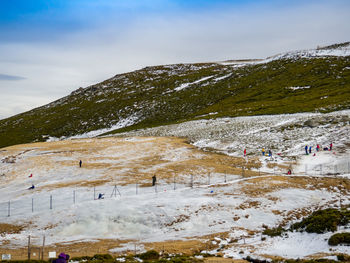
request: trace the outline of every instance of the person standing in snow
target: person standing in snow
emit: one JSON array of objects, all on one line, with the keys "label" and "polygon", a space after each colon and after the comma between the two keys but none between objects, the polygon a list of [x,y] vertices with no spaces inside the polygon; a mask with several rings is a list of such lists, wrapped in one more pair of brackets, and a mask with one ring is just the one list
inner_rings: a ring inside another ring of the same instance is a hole
[{"label": "person standing in snow", "polygon": [[268,152],[268,156],[271,157],[272,157],[272,151],[270,149]]},{"label": "person standing in snow", "polygon": [[155,174],[152,178],[152,186],[155,186],[156,182],[156,178]]},{"label": "person standing in snow", "polygon": [[331,151],[333,146],[332,142],[331,144],[330,142],[330,149],[329,150]]},{"label": "person standing in snow", "polygon": [[244,149],[244,156],[246,156],[246,149]]},{"label": "person standing in snow", "polygon": [[81,169],[82,165],[82,160],[80,160],[79,162],[79,166]]},{"label": "person standing in snow", "polygon": [[309,148],[309,154],[313,153],[312,152],[311,148],[313,147],[311,145]]},{"label": "person standing in snow", "polygon": [[305,149],[306,155],[308,155],[308,146],[306,144]]},{"label": "person standing in snow", "polygon": [[316,149],[317,153],[318,152],[320,148],[319,144],[317,144]]},{"label": "person standing in snow", "polygon": [[262,148],[262,155],[265,156],[265,150],[266,149]]}]

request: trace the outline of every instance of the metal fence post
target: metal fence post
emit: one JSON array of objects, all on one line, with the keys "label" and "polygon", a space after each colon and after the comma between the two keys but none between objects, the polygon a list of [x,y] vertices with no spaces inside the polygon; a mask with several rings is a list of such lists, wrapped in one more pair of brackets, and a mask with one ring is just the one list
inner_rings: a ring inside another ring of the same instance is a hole
[{"label": "metal fence post", "polygon": [[50,195],[50,210],[52,210],[52,195]]},{"label": "metal fence post", "polygon": [[10,201],[8,201],[8,217],[10,217]]},{"label": "metal fence post", "polygon": [[176,185],[175,174],[174,177],[174,192],[176,189]]}]

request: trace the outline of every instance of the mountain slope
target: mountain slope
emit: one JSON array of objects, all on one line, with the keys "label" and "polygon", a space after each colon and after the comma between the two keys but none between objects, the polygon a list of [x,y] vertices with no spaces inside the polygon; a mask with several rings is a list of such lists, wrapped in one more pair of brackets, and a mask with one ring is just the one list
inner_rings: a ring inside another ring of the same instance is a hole
[{"label": "mountain slope", "polygon": [[350,66],[349,43],[337,45],[318,49],[314,51],[292,52],[259,61],[242,63],[234,62],[191,64],[183,64],[149,67],[129,73],[119,75],[90,87],[78,89],[62,99],[41,107],[0,121],[0,147],[34,141],[45,141],[50,136],[56,137],[71,136],[105,128],[113,129],[117,132],[181,122],[190,120],[251,115],[289,113],[312,111],[327,112],[350,108]]}]

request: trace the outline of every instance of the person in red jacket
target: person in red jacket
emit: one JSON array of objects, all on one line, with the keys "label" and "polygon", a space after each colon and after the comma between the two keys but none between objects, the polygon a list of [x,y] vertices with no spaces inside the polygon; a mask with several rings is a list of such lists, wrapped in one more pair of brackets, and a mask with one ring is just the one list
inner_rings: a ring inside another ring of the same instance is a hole
[{"label": "person in red jacket", "polygon": [[244,156],[246,156],[246,149],[244,149]]}]

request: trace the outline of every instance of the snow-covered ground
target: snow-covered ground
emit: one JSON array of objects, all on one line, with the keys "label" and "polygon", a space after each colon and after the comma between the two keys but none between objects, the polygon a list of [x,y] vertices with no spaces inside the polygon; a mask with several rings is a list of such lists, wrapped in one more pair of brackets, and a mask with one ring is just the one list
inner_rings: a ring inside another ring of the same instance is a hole
[{"label": "snow-covered ground", "polygon": [[[320,173],[320,164],[324,165],[322,173],[350,173],[350,168],[347,163],[350,161],[349,155],[350,129],[350,110],[345,110],[326,114],[316,113],[306,113],[275,115],[228,118],[220,118],[213,120],[202,120],[194,121],[148,129],[128,133],[129,136],[169,136],[184,137],[189,139],[193,145],[203,149],[209,149],[233,156],[242,156],[245,148],[248,156],[260,155],[262,148],[266,151],[271,150],[274,161],[278,162],[299,160],[300,165],[294,169],[299,172]],[[334,146],[334,150],[329,154],[324,155],[323,147],[330,147],[331,142]],[[302,157],[305,153],[305,146],[311,147],[312,154]],[[316,152],[317,143],[321,147],[321,152]],[[262,161],[270,161],[271,158],[263,157]]]},{"label": "snow-covered ground", "polygon": [[[350,110],[326,114],[300,114],[246,117],[196,121],[124,134],[122,138],[114,137],[34,144],[10,147],[0,150],[0,167],[3,174],[0,178],[0,223],[27,225],[24,230],[16,234],[0,235],[0,244],[25,245],[29,234],[33,237],[33,242],[41,243],[41,237],[45,234],[47,245],[59,242],[105,239],[134,240],[143,244],[156,241],[179,240],[223,232],[228,232],[228,239],[215,238],[210,242],[215,242],[217,248],[206,252],[217,253],[218,249],[227,257],[241,258],[248,256],[274,255],[289,258],[302,258],[318,253],[333,255],[340,253],[350,254],[350,248],[341,246],[332,248],[326,244],[331,232],[320,235],[301,233],[288,233],[288,236],[262,239],[263,225],[274,227],[288,219],[288,224],[297,221],[297,213],[309,214],[317,208],[337,207],[341,198],[341,205],[350,204],[349,189],[340,188],[342,180],[349,180]],[[249,159],[258,158],[262,163],[260,171],[266,173],[259,176],[245,176],[240,173],[224,173],[214,170],[212,163],[206,161],[215,153],[200,150],[208,149],[231,156],[241,157],[246,147]],[[164,173],[172,165],[185,166],[192,162],[201,168],[192,173],[194,188],[189,185],[190,176],[174,169],[168,180],[159,180],[157,187],[142,186],[152,173]],[[299,184],[284,174],[286,168],[271,168],[270,163],[292,167],[294,178],[301,178]],[[187,137],[198,149],[171,138],[137,137],[138,136],[166,136]],[[316,144],[327,147],[331,141],[335,145],[332,151],[320,151],[313,155]],[[147,174],[146,178],[140,178],[140,185],[126,181],[143,173]],[[262,147],[273,150],[272,158],[260,155]],[[314,184],[314,175],[324,184],[330,175],[329,187]],[[312,154],[304,155],[304,145],[313,145]],[[33,192],[25,189],[33,182],[38,186]],[[105,193],[105,199],[94,200],[98,193]],[[83,168],[79,168],[77,164],[80,158],[84,159]],[[89,169],[85,168],[87,156],[91,158]],[[110,251],[119,251],[124,248],[116,247]],[[180,178],[174,185],[172,177]],[[131,248],[126,243],[124,249]],[[349,230],[339,228],[340,232]],[[31,172],[33,177],[27,178]]]},{"label": "snow-covered ground", "polygon": [[350,43],[341,46],[335,47],[322,48],[312,49],[301,50],[286,52],[276,55],[264,59],[260,59],[249,61],[228,61],[220,62],[220,64],[227,65],[234,65],[238,67],[255,64],[261,64],[268,63],[275,60],[286,59],[312,58],[319,57],[335,56],[337,57],[350,56]]}]

